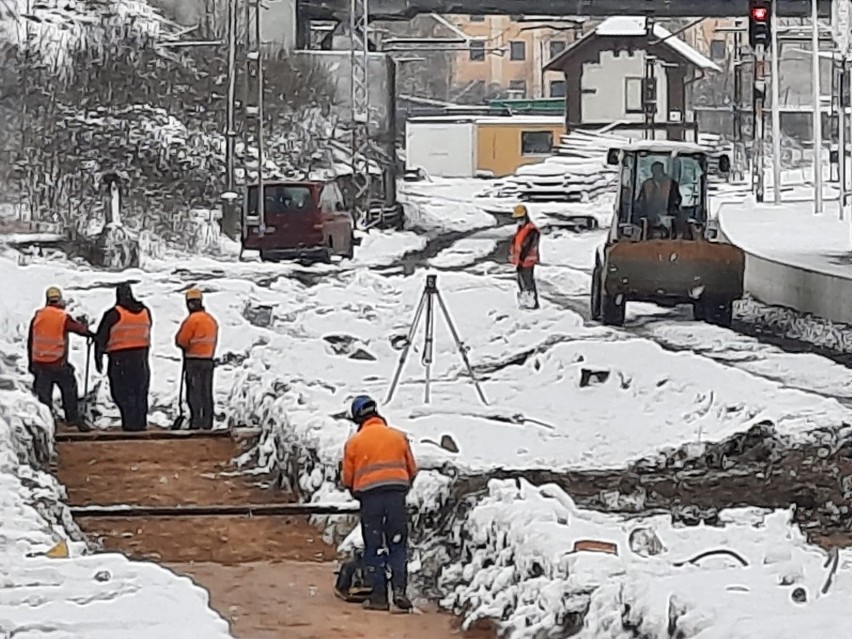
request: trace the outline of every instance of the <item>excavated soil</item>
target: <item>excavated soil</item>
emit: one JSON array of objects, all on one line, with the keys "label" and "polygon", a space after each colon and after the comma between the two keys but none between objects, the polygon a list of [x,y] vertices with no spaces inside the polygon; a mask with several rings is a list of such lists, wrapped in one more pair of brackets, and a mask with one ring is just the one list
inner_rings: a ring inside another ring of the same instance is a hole
[{"label": "excavated soil", "polygon": [[288,501],[283,493],[264,490],[243,476],[235,475],[229,460],[237,453],[236,443],[227,438],[122,441],[80,441],[59,443],[57,447],[60,463],[57,477],[66,487],[70,503],[107,505],[128,504],[149,506],[218,504],[222,505],[266,503]]},{"label": "excavated soil", "polygon": [[329,586],[333,575],[328,564],[289,561],[278,564],[250,563],[229,567],[203,563],[170,565],[174,570],[189,575],[208,588],[213,606],[228,620],[235,635],[249,639],[326,639],[332,637],[383,639],[443,639],[452,637],[470,639],[491,639],[495,635],[489,627],[462,633],[454,627],[454,621],[450,616],[428,612],[424,614],[397,615],[380,612],[364,612],[357,604],[346,604],[335,598]]},{"label": "excavated soil", "polygon": [[332,561],[336,556],[335,549],[322,542],[316,529],[310,526],[303,517],[265,516],[214,516],[131,518],[78,517],[77,522],[86,533],[102,541],[104,549],[123,552],[133,557],[168,562],[213,562],[229,566],[246,562],[294,560],[311,560]]},{"label": "excavated soil", "polygon": [[[305,516],[247,516],[195,515],[168,517],[78,516],[77,523],[88,536],[99,541],[105,550],[119,551],[133,558],[158,561],[181,574],[186,574],[210,592],[212,605],[231,625],[232,634],[239,639],[317,639],[335,636],[407,639],[491,639],[496,635],[490,626],[462,632],[455,627],[453,618],[418,602],[420,614],[404,615],[364,611],[356,604],[345,603],[333,596],[336,549],[324,543]],[[126,504],[145,506],[204,506],[291,502],[283,492],[259,488],[260,481],[236,474],[228,461],[239,453],[239,444],[227,438],[63,442],[58,444],[58,478],[65,484],[71,506]]]}]

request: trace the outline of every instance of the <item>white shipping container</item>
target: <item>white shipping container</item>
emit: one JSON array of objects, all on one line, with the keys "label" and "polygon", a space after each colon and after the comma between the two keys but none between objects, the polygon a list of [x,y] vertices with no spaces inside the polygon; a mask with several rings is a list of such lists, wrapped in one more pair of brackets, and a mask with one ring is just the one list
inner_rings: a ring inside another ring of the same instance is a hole
[{"label": "white shipping container", "polygon": [[430,176],[443,177],[473,177],[476,170],[476,124],[472,121],[425,121],[409,120],[406,124],[406,164],[408,169],[423,168]]}]

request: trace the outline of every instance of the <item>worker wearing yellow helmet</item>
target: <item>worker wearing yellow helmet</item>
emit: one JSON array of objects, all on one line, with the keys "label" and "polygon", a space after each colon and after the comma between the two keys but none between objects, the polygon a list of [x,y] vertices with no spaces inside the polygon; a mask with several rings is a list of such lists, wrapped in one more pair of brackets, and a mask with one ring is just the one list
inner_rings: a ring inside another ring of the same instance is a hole
[{"label": "worker wearing yellow helmet", "polygon": [[176,344],[184,353],[184,378],[186,386],[187,401],[190,411],[190,429],[212,429],[214,418],[214,397],[213,393],[214,359],[219,330],[217,321],[204,308],[202,291],[197,288],[191,288],[184,293],[189,314],[181,325],[175,339]]},{"label": "worker wearing yellow helmet", "polygon": [[91,339],[93,336],[85,321],[74,319],[65,309],[65,303],[60,289],[52,285],[45,293],[45,305],[36,312],[29,326],[28,343],[28,370],[34,377],[33,391],[39,401],[52,409],[53,386],[59,386],[66,423],[82,431],[91,430],[79,415],[78,396],[78,388],[74,368],[68,361],[69,342],[68,337],[70,332]]},{"label": "worker wearing yellow helmet", "polygon": [[519,291],[519,303],[522,308],[539,309],[539,303],[534,274],[534,269],[539,260],[539,249],[540,233],[538,229],[530,219],[528,209],[525,204],[518,204],[513,209],[512,218],[517,221],[517,228],[510,245],[510,261],[516,268]]}]

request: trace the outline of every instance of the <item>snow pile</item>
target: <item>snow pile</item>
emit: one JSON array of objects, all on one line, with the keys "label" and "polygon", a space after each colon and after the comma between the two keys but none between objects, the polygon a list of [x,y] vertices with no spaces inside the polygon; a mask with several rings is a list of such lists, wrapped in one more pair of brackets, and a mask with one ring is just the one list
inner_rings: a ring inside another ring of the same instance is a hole
[{"label": "snow pile", "polygon": [[[570,635],[591,639],[620,639],[624,637],[730,639],[768,636],[793,639],[804,636],[842,636],[846,631],[845,615],[852,600],[852,590],[840,576],[825,597],[819,594],[830,571],[823,567],[825,554],[807,543],[798,528],[790,524],[790,512],[735,509],[721,512],[718,527],[673,525],[668,515],[625,519],[578,509],[568,495],[554,484],[536,487],[524,481],[491,480],[486,495],[455,530],[462,555],[438,577],[449,593],[443,603],[464,615],[467,626],[481,618],[499,620],[499,629],[515,639]],[[617,555],[575,550],[575,543],[586,540],[616,544]],[[839,571],[849,568],[850,556],[843,552]],[[703,552],[718,550],[730,551],[697,559]],[[803,589],[806,603],[793,603],[802,595],[797,589]]]},{"label": "snow pile", "polygon": [[494,219],[482,210],[478,204],[473,201],[473,197],[481,188],[481,182],[461,179],[437,179],[429,183],[404,183],[400,185],[399,199],[404,207],[407,227],[428,232],[445,231],[463,232],[496,225]]}]

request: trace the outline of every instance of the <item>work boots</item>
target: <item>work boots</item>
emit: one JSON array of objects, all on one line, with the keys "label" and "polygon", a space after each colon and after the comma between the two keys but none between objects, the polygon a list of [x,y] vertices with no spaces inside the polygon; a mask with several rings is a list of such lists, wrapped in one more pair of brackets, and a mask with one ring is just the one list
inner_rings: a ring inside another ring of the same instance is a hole
[{"label": "work boots", "polygon": [[72,427],[77,428],[79,432],[90,432],[94,429],[81,417],[66,422],[68,426]]},{"label": "work boots", "polygon": [[388,611],[390,607],[389,604],[386,600],[374,600],[371,598],[363,601],[363,607],[365,610],[382,611]]},{"label": "work boots", "polygon": [[406,613],[411,611],[413,607],[413,604],[407,596],[404,588],[394,588],[393,593],[394,612]]}]

